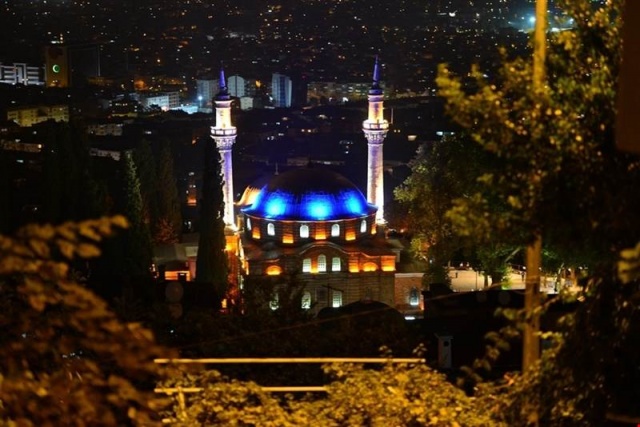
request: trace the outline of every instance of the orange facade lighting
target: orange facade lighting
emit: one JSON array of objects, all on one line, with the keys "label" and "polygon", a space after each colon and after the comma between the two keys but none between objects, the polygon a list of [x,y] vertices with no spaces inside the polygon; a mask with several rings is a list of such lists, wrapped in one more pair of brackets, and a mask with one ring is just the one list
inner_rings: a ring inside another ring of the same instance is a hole
[{"label": "orange facade lighting", "polygon": [[280,266],[276,265],[271,265],[273,266],[269,266],[266,271],[266,274],[272,276],[279,275],[282,273],[282,269]]},{"label": "orange facade lighting", "polygon": [[375,263],[371,262],[367,262],[363,264],[362,271],[367,272],[372,272],[377,271],[378,267]]},{"label": "orange facade lighting", "polygon": [[285,244],[292,244],[294,241],[293,235],[291,234],[284,234],[282,238],[282,243]]}]

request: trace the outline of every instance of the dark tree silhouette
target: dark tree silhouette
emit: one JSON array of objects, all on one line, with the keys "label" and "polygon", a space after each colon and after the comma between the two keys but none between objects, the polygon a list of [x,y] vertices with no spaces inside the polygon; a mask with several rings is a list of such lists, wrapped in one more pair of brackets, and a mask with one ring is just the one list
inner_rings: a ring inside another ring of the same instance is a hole
[{"label": "dark tree silhouette", "polygon": [[228,288],[228,263],[225,249],[226,245],[223,220],[224,206],[219,154],[212,141],[206,141],[204,160],[205,164],[203,175],[203,187],[202,191],[199,246],[196,268],[196,280],[201,283],[207,283],[212,285],[218,301],[223,300]]}]

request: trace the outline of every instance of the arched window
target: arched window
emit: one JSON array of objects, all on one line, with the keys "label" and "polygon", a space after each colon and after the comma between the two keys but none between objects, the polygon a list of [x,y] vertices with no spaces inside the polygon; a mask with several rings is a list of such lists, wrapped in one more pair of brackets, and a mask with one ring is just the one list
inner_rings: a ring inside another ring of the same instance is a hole
[{"label": "arched window", "polygon": [[331,236],[334,237],[338,237],[340,234],[340,225],[338,224],[333,224],[331,227]]},{"label": "arched window", "polygon": [[362,220],[360,226],[360,232],[362,233],[366,233],[367,229],[367,224],[366,220]]},{"label": "arched window", "polygon": [[318,272],[326,272],[327,270],[326,260],[326,256],[322,254],[318,256]]},{"label": "arched window", "polygon": [[251,230],[252,225],[251,223],[251,219],[248,217],[246,217],[246,226],[248,230]]},{"label": "arched window", "polygon": [[309,236],[309,226],[305,224],[304,224],[300,226],[300,237],[303,238],[308,238]]},{"label": "arched window", "polygon": [[336,308],[342,306],[342,291],[338,290],[333,290],[332,293],[332,307]]},{"label": "arched window", "polygon": [[275,227],[273,223],[268,223],[267,226],[267,234],[270,236],[274,236],[275,234]]},{"label": "arched window", "polygon": [[311,272],[311,259],[309,258],[304,258],[302,264],[302,271],[303,273],[307,273]]},{"label": "arched window", "polygon": [[277,293],[277,292],[273,294],[272,297],[271,301],[269,303],[270,309],[275,311],[276,310],[279,308],[279,297]]},{"label": "arched window", "polygon": [[341,271],[341,258],[339,257],[333,257],[332,260],[332,271]]},{"label": "arched window", "polygon": [[311,307],[311,294],[309,291],[305,291],[303,294],[301,301],[301,308],[304,309],[310,309]]},{"label": "arched window", "polygon": [[413,287],[410,291],[409,300],[410,305],[413,306],[418,306],[419,304],[420,296],[417,288]]}]

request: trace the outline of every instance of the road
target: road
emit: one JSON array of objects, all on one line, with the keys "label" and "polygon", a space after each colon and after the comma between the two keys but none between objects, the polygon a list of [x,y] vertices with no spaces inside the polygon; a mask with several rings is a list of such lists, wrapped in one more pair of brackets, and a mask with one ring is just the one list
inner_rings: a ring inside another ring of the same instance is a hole
[{"label": "road", "polygon": [[[471,270],[450,270],[450,276],[453,290],[460,292],[482,290],[484,287],[484,276],[479,272]],[[508,274],[507,287],[510,289],[525,289],[525,283],[524,279],[519,272],[513,272]],[[554,288],[555,277],[549,277],[551,276],[545,278],[545,283],[540,291],[548,293],[555,293]],[[489,286],[491,286],[491,278],[488,279]]]}]

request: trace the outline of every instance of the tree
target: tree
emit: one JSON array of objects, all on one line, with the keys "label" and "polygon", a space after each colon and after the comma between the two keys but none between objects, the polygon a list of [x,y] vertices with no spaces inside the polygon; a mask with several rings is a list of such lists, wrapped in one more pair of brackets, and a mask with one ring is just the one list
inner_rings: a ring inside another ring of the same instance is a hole
[{"label": "tree", "polygon": [[131,152],[125,152],[122,158],[121,196],[120,205],[121,211],[127,219],[130,225],[122,237],[120,249],[125,257],[120,274],[127,277],[148,277],[150,273],[152,250],[149,229],[143,218],[143,204],[140,189],[140,184]]},{"label": "tree", "polygon": [[211,141],[206,141],[204,158],[203,185],[201,205],[198,256],[196,264],[196,278],[198,282],[212,284],[219,302],[224,298],[228,289],[228,265],[226,251],[225,226],[223,217],[224,213],[224,202],[222,188],[222,177],[220,171],[220,164],[218,151]]},{"label": "tree", "polygon": [[[446,98],[448,114],[482,147],[504,161],[501,170],[481,176],[482,188],[468,198],[457,200],[450,216],[460,230],[478,238],[494,235],[506,236],[515,235],[522,243],[531,238],[533,230],[544,229],[544,241],[563,253],[580,253],[583,260],[594,265],[601,261],[611,262],[621,248],[631,244],[628,233],[634,226],[618,214],[622,209],[617,203],[622,202],[626,211],[634,208],[637,198],[629,197],[638,174],[635,157],[615,152],[612,127],[615,114],[615,82],[619,59],[619,22],[615,20],[620,2],[615,1],[601,7],[573,0],[562,2],[569,16],[575,18],[575,29],[552,34],[548,56],[548,85],[542,96],[531,90],[531,64],[526,60],[505,61],[497,82],[489,82],[476,67],[472,70],[476,90],[469,89],[441,67],[438,79],[441,95]],[[507,209],[496,212],[492,207],[492,198],[498,198]],[[610,244],[612,237],[616,241],[615,250]]]},{"label": "tree", "polygon": [[[560,4],[574,21],[572,30],[550,34],[547,87],[541,92],[531,91],[532,73],[529,61],[506,61],[498,82],[487,82],[477,70],[473,70],[477,89],[471,91],[443,68],[438,79],[451,116],[485,149],[505,160],[505,167],[501,174],[492,174],[483,181],[487,186],[469,198],[458,200],[451,214],[453,220],[471,235],[482,237],[490,233],[505,235],[515,231],[525,244],[540,230],[547,245],[562,257],[575,256],[589,266],[589,277],[583,281],[584,291],[575,313],[564,317],[556,334],[544,334],[550,345],[533,369],[504,381],[505,394],[498,398],[508,423],[522,422],[533,408],[541,425],[585,426],[604,425],[609,420],[640,417],[637,402],[640,395],[637,370],[640,359],[637,343],[638,307],[637,278],[627,281],[616,278],[614,268],[621,249],[634,245],[640,230],[637,220],[640,204],[636,195],[640,181],[640,162],[638,158],[615,151],[614,131],[616,82],[620,57],[620,1],[598,3],[575,0],[565,0]],[[491,215],[487,194],[496,194],[510,209]]]},{"label": "tree", "polygon": [[151,389],[155,381],[164,375],[152,362],[155,357],[174,354],[156,345],[150,332],[139,325],[120,323],[104,302],[82,285],[71,278],[70,261],[100,256],[98,245],[105,237],[112,235],[127,224],[123,216],[58,225],[29,225],[18,231],[14,237],[0,236],[0,303],[3,314],[1,318],[3,332],[0,339],[0,422],[10,425],[35,426],[58,425],[88,426],[93,425],[146,425],[150,422],[158,422],[156,411],[158,402]]},{"label": "tree", "polygon": [[[478,191],[478,178],[487,173],[498,169],[501,162],[489,153],[484,152],[466,136],[463,134],[422,145],[419,149],[415,158],[410,162],[411,174],[402,185],[395,190],[395,196],[404,205],[408,207],[408,216],[413,237],[412,246],[415,253],[428,259],[428,267],[425,275],[426,285],[437,282],[448,283],[449,277],[446,265],[450,263],[454,254],[464,248],[469,252],[474,251],[482,255],[483,267],[493,276],[496,284],[500,279],[497,275],[500,265],[504,263],[504,257],[492,251],[482,250],[487,246],[494,247],[498,244],[493,236],[484,241],[472,240],[466,235],[455,230],[451,218],[448,214],[457,199],[466,198]],[[495,210],[499,209],[499,204],[493,201],[492,205]],[[491,266],[490,271],[486,268]]]},{"label": "tree", "polygon": [[136,148],[133,153],[133,157],[140,181],[140,189],[143,205],[143,217],[145,221],[152,228],[155,221],[158,216],[157,198],[159,190],[159,184],[157,180],[156,164],[151,144],[148,140],[143,139]]},{"label": "tree", "polygon": [[167,140],[163,140],[160,151],[157,169],[157,178],[156,182],[157,194],[157,216],[154,223],[154,241],[159,244],[176,243],[181,235],[182,225],[182,218],[178,193],[176,176],[174,170],[174,161],[170,142]]}]

